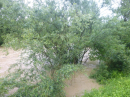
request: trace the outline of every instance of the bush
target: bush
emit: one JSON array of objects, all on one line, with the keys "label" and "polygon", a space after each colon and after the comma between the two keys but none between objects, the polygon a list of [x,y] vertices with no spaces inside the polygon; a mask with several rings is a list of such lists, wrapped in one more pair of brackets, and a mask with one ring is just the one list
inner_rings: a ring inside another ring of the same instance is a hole
[{"label": "bush", "polygon": [[116,70],[120,72],[125,71],[127,70],[125,69],[129,69],[129,64],[128,60],[127,60],[129,56],[126,56],[125,51],[124,53],[118,52],[119,53],[115,53],[111,55],[111,59],[109,59],[108,63],[105,64],[108,64],[109,68],[107,69],[110,71]]},{"label": "bush", "polygon": [[[71,78],[71,76],[74,72],[78,71],[83,70],[83,66],[82,65],[66,64],[63,67],[58,70],[56,70],[54,74],[53,73],[53,77],[50,72],[40,71],[43,72],[37,75],[37,76],[33,74],[33,75],[28,76],[24,73],[25,76],[23,77],[19,76],[19,72],[12,74],[12,76],[10,75],[5,78],[4,79],[0,84],[0,96],[3,97],[5,93],[6,93],[11,89],[15,88],[16,86],[18,89],[18,91],[12,95],[9,96],[12,97],[65,97],[65,93],[63,89],[65,86],[64,80],[67,79]],[[31,81],[30,79],[35,78],[33,77],[37,77],[36,79]]]},{"label": "bush", "polygon": [[85,94],[81,97],[130,97],[130,91],[129,93],[130,89],[130,77],[121,77],[119,78],[115,78],[110,81],[110,83],[109,83],[104,87],[102,87],[98,90],[95,89],[90,92],[91,93],[85,92]]},{"label": "bush", "polygon": [[94,73],[93,71],[90,75],[90,78],[93,78],[97,80],[97,82],[103,83],[102,82],[109,78],[109,74],[110,75],[108,70],[107,69],[108,67],[102,63],[101,63],[98,68],[94,69]]},{"label": "bush", "polygon": [[4,44],[3,43],[3,40],[1,36],[0,37],[0,45]]},{"label": "bush", "polygon": [[109,70],[107,65],[103,62],[99,65],[99,67],[95,69],[94,70],[90,75],[90,78],[93,78],[97,80],[97,82],[99,82],[101,84],[105,84],[106,83],[108,79],[115,78],[120,78],[118,77],[123,76],[127,75],[123,72],[119,72],[118,70]]}]

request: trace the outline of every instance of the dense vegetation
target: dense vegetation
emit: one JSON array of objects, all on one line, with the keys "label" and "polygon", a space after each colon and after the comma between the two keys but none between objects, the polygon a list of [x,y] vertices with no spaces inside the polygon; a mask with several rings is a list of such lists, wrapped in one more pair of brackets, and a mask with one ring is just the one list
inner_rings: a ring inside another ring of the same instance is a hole
[{"label": "dense vegetation", "polygon": [[[52,0],[34,0],[31,7],[28,6],[28,3],[23,0],[2,0],[0,3],[0,44],[6,47],[11,47],[16,50],[19,49],[23,49],[22,57],[19,63],[13,65],[10,69],[17,68],[15,72],[9,74],[6,78],[2,79],[2,83],[0,83],[0,96],[2,96],[9,90],[15,87],[19,88],[17,92],[11,96],[22,97],[26,96],[31,97],[33,96],[38,97],[64,97],[65,95],[63,89],[65,85],[64,83],[64,79],[69,78],[72,73],[78,70],[82,71],[83,68],[81,64],[84,55],[90,47],[91,51],[90,59],[94,60],[100,60],[100,66],[96,70],[96,72],[90,77],[96,78],[99,82],[103,82],[105,80],[116,77],[115,72],[121,74],[121,76],[129,75],[130,65],[130,27],[130,4],[129,0],[121,0],[118,8],[112,8],[113,0],[104,0],[101,7],[109,7],[111,11],[115,14],[110,17],[100,17],[100,12],[99,8],[96,3],[92,0],[64,0],[60,1]],[[22,68],[24,64],[26,68]]]},{"label": "dense vegetation", "polygon": [[89,93],[88,94],[87,90],[83,97],[129,97],[130,95],[130,91],[129,93],[130,89],[130,78],[128,77],[122,77],[120,78],[112,79],[109,83],[108,82],[106,86],[101,88],[98,90],[95,89],[93,90]]},{"label": "dense vegetation", "polygon": [[[121,0],[120,2],[120,6],[116,9],[110,9],[117,15],[109,19],[106,20],[108,21],[104,23],[102,27],[102,30],[92,37],[92,47],[93,51],[92,53],[97,56],[97,58],[101,60],[101,64],[97,70],[96,69],[96,73],[91,75],[91,77],[96,78],[100,83],[103,79],[104,80],[111,78],[113,76],[113,72],[123,73],[121,74],[126,75],[130,74],[129,73],[130,63],[130,49],[129,45],[130,41],[129,39],[130,35],[130,30],[128,26],[130,25],[130,21],[129,20],[130,16],[128,14],[130,10],[129,9],[130,2],[127,1],[129,0]],[[104,0],[104,4],[107,6],[112,6],[111,3],[113,2],[106,2],[106,4]],[[94,41],[98,39],[100,41]]]}]

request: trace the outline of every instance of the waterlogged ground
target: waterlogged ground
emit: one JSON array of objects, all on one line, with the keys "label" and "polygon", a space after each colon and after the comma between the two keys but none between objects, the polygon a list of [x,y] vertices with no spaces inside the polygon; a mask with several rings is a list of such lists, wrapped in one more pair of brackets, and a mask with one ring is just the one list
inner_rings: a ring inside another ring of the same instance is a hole
[{"label": "waterlogged ground", "polygon": [[[76,72],[75,75],[72,76],[72,79],[68,80],[66,80],[66,84],[69,86],[66,86],[64,90],[66,91],[66,97],[76,97],[77,94],[80,97],[82,97],[80,96],[84,94],[82,93],[86,90],[89,91],[94,88],[98,89],[100,86],[95,80],[91,79],[88,77],[93,68],[95,68],[98,63],[98,61],[92,61],[88,60],[87,63],[83,64],[85,65],[86,68],[87,66],[86,73]],[[21,51],[19,50],[20,51],[15,51],[11,49],[7,50],[9,51],[9,53],[6,57],[6,52],[3,52],[3,48],[1,46],[0,49],[0,78],[1,78],[8,74],[8,70],[11,65],[16,63],[20,58]],[[9,94],[15,93],[14,92],[18,89],[16,88],[14,89],[10,91],[9,90]],[[6,96],[8,96],[7,94]]]}]

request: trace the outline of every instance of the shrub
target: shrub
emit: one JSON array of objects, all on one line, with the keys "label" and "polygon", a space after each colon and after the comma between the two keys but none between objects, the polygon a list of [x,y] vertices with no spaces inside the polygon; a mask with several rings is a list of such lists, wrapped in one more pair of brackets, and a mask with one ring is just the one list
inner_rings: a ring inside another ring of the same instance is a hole
[{"label": "shrub", "polygon": [[3,43],[3,40],[1,36],[0,37],[0,45],[4,44]]},{"label": "shrub", "polygon": [[109,79],[114,78],[118,78],[122,76],[126,76],[126,73],[122,72],[120,72],[117,70],[109,70],[107,65],[103,62],[97,67],[99,68],[94,69],[94,71],[90,74],[90,78],[93,78],[97,80],[97,82],[99,82],[101,84],[105,84],[108,80]]},{"label": "shrub", "polygon": [[104,63],[101,63],[98,68],[97,68],[93,70],[95,71],[90,74],[90,78],[93,78],[97,80],[97,82],[103,83],[106,79],[108,79],[110,74],[108,70],[106,69],[108,68],[106,64],[105,66]]},{"label": "shrub", "polygon": [[81,97],[130,97],[130,91],[129,93],[130,89],[130,77],[122,77],[118,78],[115,78],[110,81],[110,83],[106,83],[108,84],[104,87],[102,87],[98,90],[95,89],[90,92],[91,93],[85,92],[85,94]]},{"label": "shrub", "polygon": [[[3,95],[9,91],[9,90],[15,88],[13,87],[17,87],[18,89],[18,91],[12,95],[9,96],[12,97],[65,97],[65,93],[63,89],[65,85],[64,80],[70,78],[73,73],[74,72],[79,70],[83,70],[83,66],[81,65],[67,64],[60,68],[60,69],[55,71],[55,72],[52,77],[50,72],[41,71],[41,73],[37,75],[37,76],[33,74],[29,76],[27,76],[24,72],[24,77],[21,77],[20,71],[16,73],[15,73],[11,76],[12,75],[7,76],[0,84],[0,96],[5,96]],[[35,80],[30,80],[33,78],[34,78],[37,77]]]}]

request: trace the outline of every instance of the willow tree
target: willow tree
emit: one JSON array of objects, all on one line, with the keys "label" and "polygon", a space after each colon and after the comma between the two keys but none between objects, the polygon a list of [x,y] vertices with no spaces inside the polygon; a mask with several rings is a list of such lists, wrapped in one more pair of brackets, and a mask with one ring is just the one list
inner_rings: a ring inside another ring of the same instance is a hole
[{"label": "willow tree", "polygon": [[[31,96],[52,97],[61,97],[65,96],[63,89],[64,88],[64,84],[63,82],[65,78],[69,78],[69,75],[75,71],[79,69],[79,65],[76,65],[81,63],[84,53],[83,53],[89,45],[89,41],[90,31],[92,31],[91,27],[90,26],[93,22],[92,18],[92,14],[84,13],[80,10],[77,10],[76,6],[78,6],[77,4],[71,5],[67,7],[66,6],[66,10],[64,10],[65,6],[59,5],[56,1],[52,0],[46,1],[47,2],[43,2],[40,0],[35,0],[32,8],[28,8],[24,11],[30,13],[26,15],[21,22],[16,22],[14,22],[19,24],[24,28],[20,29],[21,33],[17,32],[14,33],[12,32],[6,35],[5,40],[5,46],[8,47],[12,46],[11,47],[19,49],[23,48],[24,52],[22,56],[21,61],[13,66],[12,68],[17,68],[17,69],[14,73],[7,76],[1,86],[2,91],[1,94],[8,88],[8,89],[16,87],[19,87],[18,92],[11,96],[26,96],[33,97]],[[17,4],[18,2],[13,1],[16,3],[13,7],[15,8]],[[20,6],[23,7],[20,9],[24,9],[24,6]],[[25,21],[24,23],[20,23],[23,21]],[[65,2],[69,5],[70,3]],[[18,12],[21,13],[22,10]]]}]

